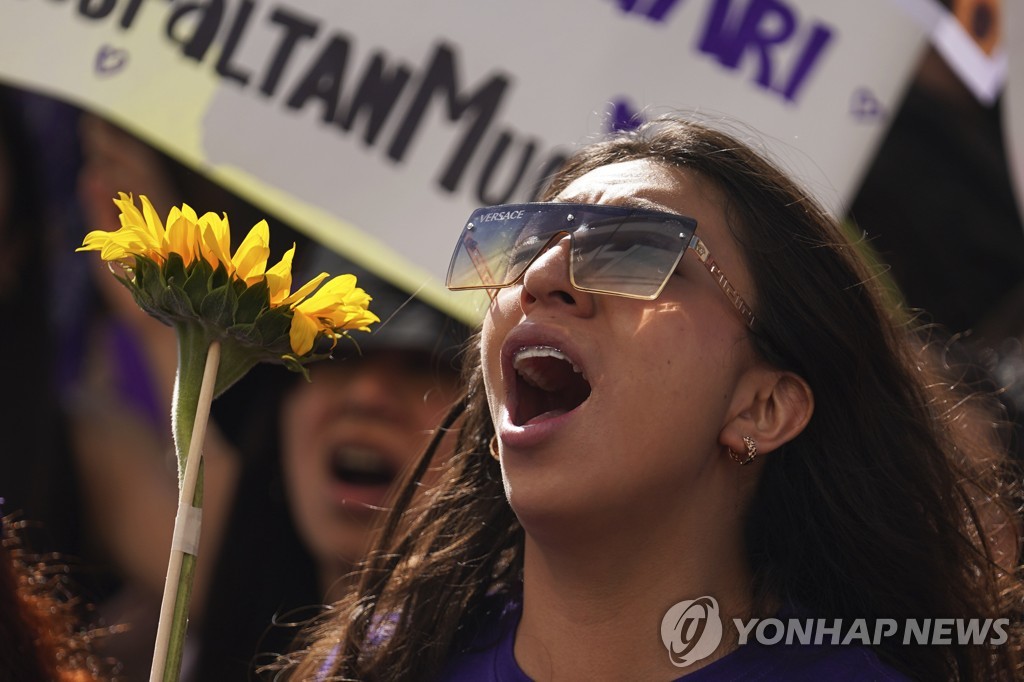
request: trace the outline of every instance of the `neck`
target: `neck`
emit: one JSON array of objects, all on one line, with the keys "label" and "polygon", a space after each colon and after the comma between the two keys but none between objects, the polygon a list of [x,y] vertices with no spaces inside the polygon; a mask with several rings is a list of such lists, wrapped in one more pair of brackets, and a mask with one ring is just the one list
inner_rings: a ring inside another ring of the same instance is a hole
[{"label": "neck", "polygon": [[[714,510],[697,505],[702,512],[689,519],[673,516],[673,522],[644,527],[641,533],[628,523],[624,532],[607,531],[599,543],[538,541],[528,534],[524,554],[523,615],[516,635],[515,656],[522,669],[534,679],[636,679],[669,680],[708,664],[735,648],[735,634],[727,623],[750,615],[752,597],[751,578],[745,555],[738,511],[726,504]],[[662,619],[675,603],[710,595],[718,601],[723,628],[723,643],[708,657],[685,668],[674,667],[660,636]],[[707,523],[709,518],[726,521],[732,528]]]}]

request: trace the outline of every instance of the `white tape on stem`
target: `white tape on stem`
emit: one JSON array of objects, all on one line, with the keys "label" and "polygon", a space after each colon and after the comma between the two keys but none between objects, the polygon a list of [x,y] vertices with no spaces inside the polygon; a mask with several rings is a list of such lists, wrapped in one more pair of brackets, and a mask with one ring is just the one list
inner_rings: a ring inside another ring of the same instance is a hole
[{"label": "white tape on stem", "polygon": [[171,547],[172,551],[178,550],[197,557],[202,517],[202,509],[187,505],[180,505],[175,520],[174,530]]}]

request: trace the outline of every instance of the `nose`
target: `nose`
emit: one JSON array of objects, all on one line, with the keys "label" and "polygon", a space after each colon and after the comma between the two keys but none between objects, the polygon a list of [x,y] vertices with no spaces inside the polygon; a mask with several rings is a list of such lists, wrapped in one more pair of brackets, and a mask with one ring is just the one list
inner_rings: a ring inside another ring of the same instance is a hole
[{"label": "nose", "polygon": [[566,235],[545,250],[528,268],[524,274],[520,294],[520,302],[524,312],[540,306],[551,306],[564,309],[580,316],[589,316],[593,314],[595,305],[594,294],[575,289],[571,284],[569,266],[571,256],[571,239]]}]

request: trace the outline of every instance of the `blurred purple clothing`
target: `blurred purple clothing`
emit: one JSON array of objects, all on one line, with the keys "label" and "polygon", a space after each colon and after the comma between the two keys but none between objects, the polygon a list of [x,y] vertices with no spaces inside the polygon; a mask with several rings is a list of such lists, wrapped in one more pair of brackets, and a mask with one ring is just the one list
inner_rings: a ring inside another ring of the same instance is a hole
[{"label": "blurred purple clothing", "polygon": [[[823,680],[855,682],[902,682],[910,679],[880,661],[871,649],[861,646],[817,645],[787,645],[767,646],[752,644],[741,647],[712,663],[678,678],[686,682],[763,681],[819,682]],[[516,663],[514,656],[515,633],[521,613],[520,604],[511,601],[509,607],[477,637],[478,646],[456,656],[446,667],[438,679],[442,682],[532,682]]]}]

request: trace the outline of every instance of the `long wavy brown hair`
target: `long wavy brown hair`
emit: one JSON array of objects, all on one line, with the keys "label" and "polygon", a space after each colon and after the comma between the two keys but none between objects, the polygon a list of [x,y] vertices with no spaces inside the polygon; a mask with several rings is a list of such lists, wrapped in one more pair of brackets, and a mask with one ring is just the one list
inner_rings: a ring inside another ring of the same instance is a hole
[{"label": "long wavy brown hair", "polygon": [[[554,197],[573,180],[598,167],[627,160],[651,159],[694,172],[718,187],[726,199],[725,216],[756,284],[754,345],[767,362],[805,378],[815,395],[814,415],[803,433],[767,457],[746,523],[746,546],[760,612],[786,600],[815,616],[846,619],[1009,618],[1008,641],[1002,645],[906,646],[885,641],[874,649],[883,660],[915,679],[1014,680],[1021,668],[1021,585],[1018,573],[1017,479],[993,424],[1001,418],[984,396],[973,394],[942,361],[948,355],[928,343],[921,324],[889,301],[862,253],[831,216],[771,162],[735,137],[700,123],[671,116],[586,147],[571,157],[553,178],[544,197]],[[359,589],[329,610],[303,643],[304,649],[284,660],[278,671],[295,679],[430,680],[471,639],[495,594],[516,589],[522,565],[523,532],[505,498],[498,464],[487,452],[493,429],[485,400],[477,344],[470,343],[466,393],[407,482],[382,533],[379,548],[362,568]],[[425,494],[419,484],[448,430],[455,430],[455,449],[439,482]]]}]

